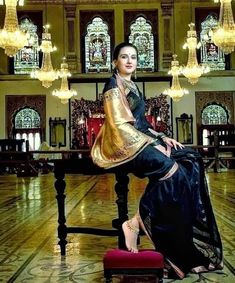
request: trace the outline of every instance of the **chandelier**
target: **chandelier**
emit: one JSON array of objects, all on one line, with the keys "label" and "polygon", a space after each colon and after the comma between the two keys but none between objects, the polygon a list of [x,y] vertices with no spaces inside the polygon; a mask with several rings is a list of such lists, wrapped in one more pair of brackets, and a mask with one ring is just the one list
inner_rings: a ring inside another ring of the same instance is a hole
[{"label": "chandelier", "polygon": [[231,3],[232,0],[220,0],[221,3],[218,27],[212,34],[212,38],[215,44],[216,45],[221,48],[224,53],[228,54],[234,51],[235,47],[235,25],[234,21],[232,8]]},{"label": "chandelier", "polygon": [[177,55],[175,54],[173,55],[173,59],[171,62],[171,68],[168,74],[172,75],[172,84],[170,88],[163,91],[163,94],[168,95],[173,99],[173,101],[177,102],[182,98],[184,94],[188,94],[189,93],[187,89],[181,88],[179,80],[179,77],[178,77],[181,72],[181,69],[179,65],[179,61],[177,59],[176,61]]},{"label": "chandelier", "polygon": [[190,29],[189,29],[187,33],[187,38],[186,42],[183,47],[184,49],[188,48],[188,61],[186,66],[182,70],[183,75],[187,78],[190,83],[193,84],[197,83],[200,76],[204,73],[206,73],[210,71],[209,67],[208,66],[200,65],[198,63],[196,51],[196,49],[200,48],[201,44],[201,42],[197,43],[197,35],[195,29],[194,30],[195,24],[190,22],[189,26]]},{"label": "chandelier", "polygon": [[71,74],[68,69],[68,64],[66,63],[66,59],[64,56],[63,61],[61,64],[61,68],[59,72],[59,76],[61,77],[61,85],[60,89],[57,89],[53,90],[52,95],[56,96],[62,101],[60,102],[64,104],[68,103],[68,101],[72,96],[76,96],[77,94],[77,92],[75,90],[69,89],[68,83],[68,79],[67,78],[71,76]]},{"label": "chandelier", "polygon": [[47,26],[44,26],[45,31],[42,35],[42,40],[41,44],[39,48],[43,53],[42,64],[40,69],[39,70],[35,70],[31,72],[31,77],[34,78],[38,79],[42,82],[42,86],[49,88],[52,84],[53,81],[58,78],[58,72],[54,70],[52,65],[51,58],[51,52],[57,50],[55,46],[53,48],[51,40],[51,35],[48,31],[49,25],[45,25]]},{"label": "chandelier", "polygon": [[[16,10],[17,2],[22,6],[24,1],[22,0],[5,0],[6,10],[3,29],[0,29],[0,47],[4,49],[5,49],[5,54],[8,56],[13,57],[17,52],[17,51],[21,49],[28,44],[28,42],[29,34],[19,29],[17,14]],[[0,0],[0,4],[3,5],[4,0]]]}]

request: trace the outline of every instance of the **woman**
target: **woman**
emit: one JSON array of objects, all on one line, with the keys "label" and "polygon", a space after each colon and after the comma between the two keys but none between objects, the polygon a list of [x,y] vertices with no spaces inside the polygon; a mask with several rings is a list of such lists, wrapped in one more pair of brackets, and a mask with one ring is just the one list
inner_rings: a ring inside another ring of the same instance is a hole
[{"label": "woman", "polygon": [[148,177],[149,181],[145,191],[141,198],[138,211],[133,218],[123,223],[122,227],[125,237],[127,249],[131,252],[138,252],[137,245],[137,240],[139,229],[143,229],[154,245],[165,257],[168,268],[175,271],[179,278],[184,278],[186,272],[202,272],[222,268],[222,247],[220,237],[211,206],[204,174],[203,164],[198,153],[190,149],[186,149],[177,141],[153,130],[145,117],[145,108],[143,96],[135,83],[131,79],[131,75],[136,71],[138,54],[136,47],[129,43],[121,43],[115,49],[113,56],[113,62],[115,66],[114,74],[104,86],[104,101],[105,121],[96,139],[91,152],[94,163],[103,168],[109,168],[118,166],[118,170],[127,170],[140,178]]}]

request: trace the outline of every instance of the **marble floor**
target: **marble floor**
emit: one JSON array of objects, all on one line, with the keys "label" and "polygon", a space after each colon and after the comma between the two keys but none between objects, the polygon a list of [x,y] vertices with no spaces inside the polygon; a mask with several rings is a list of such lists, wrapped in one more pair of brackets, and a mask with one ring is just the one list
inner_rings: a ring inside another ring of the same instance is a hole
[{"label": "marble floor", "polygon": [[[117,237],[110,237],[80,234],[68,234],[67,254],[61,258],[57,235],[57,205],[55,197],[54,180],[53,172],[37,177],[18,178],[14,175],[0,175],[0,282],[39,283],[69,282],[90,283],[104,282],[102,260],[104,254],[107,249],[117,247]],[[115,181],[112,174],[95,176],[85,175],[66,175],[66,213],[68,226],[88,226],[100,228],[111,228],[111,220],[117,216],[116,203],[116,196],[113,189]],[[215,214],[222,237],[224,249],[224,270],[213,273],[204,273],[200,275],[189,274],[184,280],[164,280],[164,283],[172,282],[231,283],[235,282],[235,182],[235,170],[219,173],[207,173],[208,181]],[[140,180],[131,175],[129,198],[129,214],[133,215],[138,205],[138,199],[146,184],[146,180]],[[130,277],[115,277],[113,282],[117,283],[132,282],[142,283],[147,282],[154,282],[151,277],[140,278]],[[140,248],[152,247],[147,238],[143,235],[141,239]]]}]

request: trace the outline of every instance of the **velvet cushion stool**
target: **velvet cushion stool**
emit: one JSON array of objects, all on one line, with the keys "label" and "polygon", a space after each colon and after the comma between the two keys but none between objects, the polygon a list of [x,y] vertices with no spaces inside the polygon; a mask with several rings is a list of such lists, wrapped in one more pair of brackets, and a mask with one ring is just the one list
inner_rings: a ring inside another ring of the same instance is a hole
[{"label": "velvet cushion stool", "polygon": [[137,253],[132,253],[128,251],[119,249],[111,249],[113,250],[108,250],[104,256],[103,261],[105,282],[107,283],[112,282],[112,276],[115,275],[154,275],[156,278],[156,282],[163,282],[163,276],[164,260],[162,254],[153,250],[141,250]]}]

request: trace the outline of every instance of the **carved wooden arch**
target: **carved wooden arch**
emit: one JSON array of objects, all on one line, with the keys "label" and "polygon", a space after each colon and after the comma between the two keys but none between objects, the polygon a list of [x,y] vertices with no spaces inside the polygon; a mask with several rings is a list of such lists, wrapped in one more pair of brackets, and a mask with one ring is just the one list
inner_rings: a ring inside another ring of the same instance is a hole
[{"label": "carved wooden arch", "polygon": [[13,138],[13,119],[16,113],[17,112],[21,109],[28,107],[33,109],[37,111],[39,114],[41,118],[40,123],[41,133],[42,137],[41,135],[42,140],[45,140],[46,126],[46,96],[44,95],[6,95],[6,112],[5,110],[6,116],[6,136],[9,138]]}]

